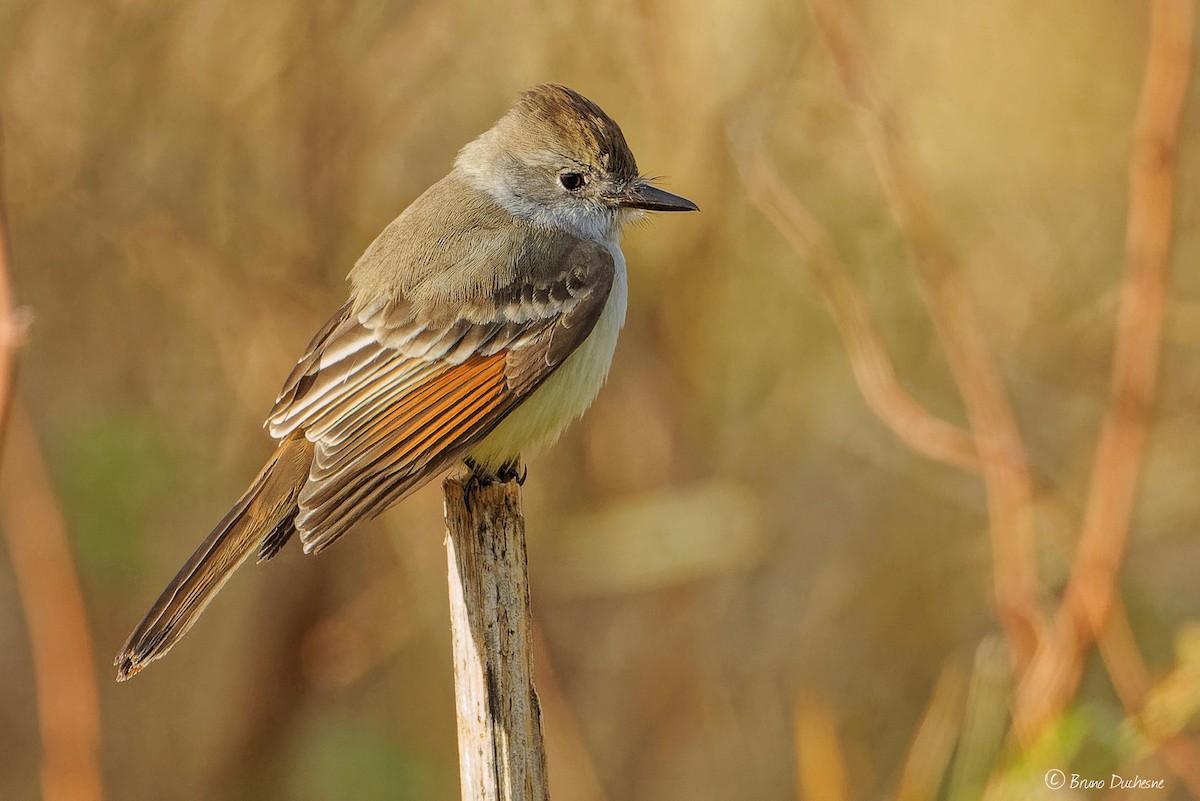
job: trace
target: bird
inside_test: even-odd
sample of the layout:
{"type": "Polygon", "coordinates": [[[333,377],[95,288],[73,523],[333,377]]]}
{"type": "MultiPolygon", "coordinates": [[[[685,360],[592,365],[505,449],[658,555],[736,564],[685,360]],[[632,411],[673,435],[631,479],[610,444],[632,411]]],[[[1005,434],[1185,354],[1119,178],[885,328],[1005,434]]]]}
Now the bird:
{"type": "Polygon", "coordinates": [[[278,446],[251,484],[158,597],[115,657],[118,681],[125,681],[165,654],[185,635],[234,571],[252,555],[266,562],[297,536],[306,554],[322,552],[361,520],[372,518],[461,461],[480,482],[524,478],[520,460],[547,447],[592,404],[607,376],[627,307],[627,270],[619,242],[624,227],[648,211],[699,211],[697,204],[659,188],[641,174],[619,125],[590,99],[560,84],[542,84],[522,93],[496,124],[460,149],[451,171],[412,202],[369,246],[349,271],[350,298],[318,331],[286,379],[264,426],[278,446]]]}

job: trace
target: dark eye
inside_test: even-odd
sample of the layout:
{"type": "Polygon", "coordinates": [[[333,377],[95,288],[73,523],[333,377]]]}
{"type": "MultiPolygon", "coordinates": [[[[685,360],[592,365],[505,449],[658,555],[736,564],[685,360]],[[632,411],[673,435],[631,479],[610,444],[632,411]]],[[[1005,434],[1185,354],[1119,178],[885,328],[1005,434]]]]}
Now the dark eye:
{"type": "Polygon", "coordinates": [[[560,174],[560,182],[564,188],[570,191],[575,191],[583,187],[586,182],[584,174],[573,172],[568,172],[560,174]]]}

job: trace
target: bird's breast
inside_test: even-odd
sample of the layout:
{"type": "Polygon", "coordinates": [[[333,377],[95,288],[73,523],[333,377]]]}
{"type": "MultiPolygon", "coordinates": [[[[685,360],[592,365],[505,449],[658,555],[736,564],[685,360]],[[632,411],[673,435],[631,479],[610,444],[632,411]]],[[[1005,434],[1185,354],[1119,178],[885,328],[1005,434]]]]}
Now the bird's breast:
{"type": "Polygon", "coordinates": [[[626,316],[628,291],[625,260],[618,244],[609,245],[615,264],[614,280],[608,300],[590,335],[537,390],[512,412],[483,440],[471,452],[470,457],[483,468],[494,469],[518,457],[527,457],[555,442],[568,425],[583,414],[595,399],[608,374],[619,333],[626,316]]]}

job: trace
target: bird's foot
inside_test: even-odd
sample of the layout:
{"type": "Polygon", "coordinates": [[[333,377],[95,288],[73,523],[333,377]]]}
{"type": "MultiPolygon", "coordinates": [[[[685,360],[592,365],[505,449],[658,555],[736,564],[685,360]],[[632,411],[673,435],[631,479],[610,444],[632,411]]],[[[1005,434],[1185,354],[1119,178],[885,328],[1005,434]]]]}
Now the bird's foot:
{"type": "Polygon", "coordinates": [[[465,457],[464,462],[470,471],[468,479],[468,488],[475,488],[487,486],[497,483],[506,483],[513,480],[517,481],[519,485],[523,485],[527,477],[527,468],[517,458],[505,463],[494,471],[488,470],[480,465],[473,458],[465,457]]]}
{"type": "Polygon", "coordinates": [[[527,477],[527,466],[521,463],[518,458],[507,462],[498,469],[497,476],[498,480],[505,483],[514,480],[522,487],[527,477]]]}

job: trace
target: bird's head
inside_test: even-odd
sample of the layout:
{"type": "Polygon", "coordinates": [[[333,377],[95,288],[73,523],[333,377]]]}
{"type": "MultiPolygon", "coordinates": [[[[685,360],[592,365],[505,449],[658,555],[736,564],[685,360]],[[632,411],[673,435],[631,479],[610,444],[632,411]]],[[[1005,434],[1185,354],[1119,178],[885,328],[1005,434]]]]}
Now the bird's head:
{"type": "Polygon", "coordinates": [[[573,90],[554,84],[543,84],[524,93],[496,125],[463,148],[455,165],[478,187],[487,192],[511,213],[536,223],[566,230],[585,238],[603,242],[616,237],[624,223],[646,211],[691,211],[699,208],[691,201],[657,188],[639,174],[636,161],[619,126],[601,108],[573,90]]]}

